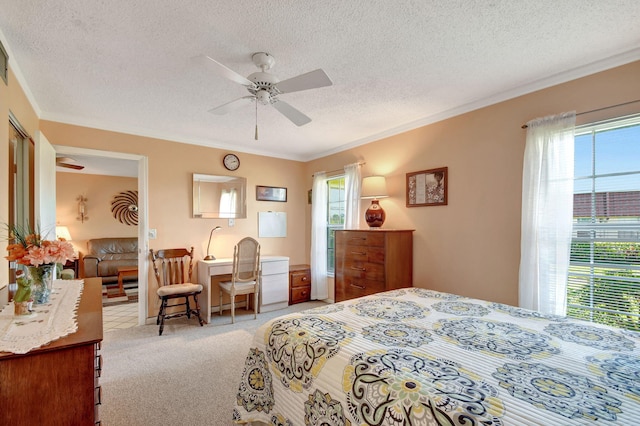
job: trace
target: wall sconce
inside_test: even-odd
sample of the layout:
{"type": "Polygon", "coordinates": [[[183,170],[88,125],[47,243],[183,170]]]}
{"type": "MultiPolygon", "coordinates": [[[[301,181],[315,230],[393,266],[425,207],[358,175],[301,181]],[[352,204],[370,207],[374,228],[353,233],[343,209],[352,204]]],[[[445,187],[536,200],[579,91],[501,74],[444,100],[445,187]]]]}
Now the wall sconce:
{"type": "Polygon", "coordinates": [[[88,199],[81,195],[77,197],[78,205],[78,215],[77,220],[79,220],[83,223],[84,221],[89,219],[89,218],[86,214],[86,204],[87,200],[88,199]]]}
{"type": "Polygon", "coordinates": [[[364,178],[362,182],[361,199],[372,199],[371,206],[365,211],[365,219],[370,228],[377,228],[381,227],[385,220],[386,216],[384,211],[380,205],[378,199],[387,197],[386,181],[384,176],[370,176],[364,178]]]}
{"type": "Polygon", "coordinates": [[[205,260],[215,260],[215,257],[209,253],[212,236],[213,232],[222,229],[222,227],[220,226],[216,226],[211,230],[207,248],[207,254],[204,259],[205,260]]]}

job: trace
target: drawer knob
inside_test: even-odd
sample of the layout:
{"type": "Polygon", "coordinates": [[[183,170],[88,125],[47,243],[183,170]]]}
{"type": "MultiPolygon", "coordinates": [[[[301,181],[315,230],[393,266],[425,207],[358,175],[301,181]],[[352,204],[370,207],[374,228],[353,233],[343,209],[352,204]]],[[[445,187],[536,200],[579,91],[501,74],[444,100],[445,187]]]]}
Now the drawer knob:
{"type": "Polygon", "coordinates": [[[303,281],[306,281],[307,279],[307,277],[305,276],[304,277],[303,276],[301,280],[303,281]]]}

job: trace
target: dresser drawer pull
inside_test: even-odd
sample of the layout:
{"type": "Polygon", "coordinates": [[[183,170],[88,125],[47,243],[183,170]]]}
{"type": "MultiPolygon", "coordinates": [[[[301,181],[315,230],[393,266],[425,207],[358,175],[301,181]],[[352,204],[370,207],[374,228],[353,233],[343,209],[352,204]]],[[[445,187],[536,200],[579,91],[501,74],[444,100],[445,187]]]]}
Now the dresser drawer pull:
{"type": "Polygon", "coordinates": [[[366,286],[362,285],[359,285],[351,283],[350,285],[353,287],[355,287],[359,289],[363,289],[362,290],[366,289],[366,286]]]}
{"type": "Polygon", "coordinates": [[[302,291],[301,294],[302,296],[306,296],[307,294],[307,292],[306,291],[302,291]]]}
{"type": "Polygon", "coordinates": [[[102,363],[102,355],[100,355],[96,357],[96,375],[98,378],[101,377],[102,363]]]}
{"type": "Polygon", "coordinates": [[[353,241],[364,241],[367,239],[364,237],[354,237],[350,239],[353,241]]]}
{"type": "Polygon", "coordinates": [[[360,255],[366,255],[366,252],[360,252],[352,251],[351,254],[360,255]]]}
{"type": "Polygon", "coordinates": [[[361,271],[366,271],[366,268],[361,267],[363,268],[352,266],[351,265],[351,269],[361,271]]]}
{"type": "Polygon", "coordinates": [[[97,386],[99,387],[95,388],[95,392],[96,400],[95,405],[101,405],[101,386],[97,386]]]}
{"type": "Polygon", "coordinates": [[[301,281],[306,281],[307,279],[306,275],[305,277],[304,275],[301,279],[301,281]]]}

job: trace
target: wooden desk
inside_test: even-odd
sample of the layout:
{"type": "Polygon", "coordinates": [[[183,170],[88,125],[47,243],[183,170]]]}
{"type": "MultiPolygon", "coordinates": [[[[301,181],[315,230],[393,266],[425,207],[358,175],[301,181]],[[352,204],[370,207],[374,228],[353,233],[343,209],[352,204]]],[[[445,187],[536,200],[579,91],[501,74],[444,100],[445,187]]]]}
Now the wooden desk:
{"type": "MultiPolygon", "coordinates": [[[[288,307],[289,283],[289,258],[284,256],[260,256],[261,271],[259,305],[259,313],[288,307]]],[[[217,282],[212,288],[212,277],[220,279],[230,279],[233,266],[233,258],[222,258],[209,261],[198,260],[198,281],[204,288],[198,300],[204,314],[203,319],[210,324],[212,308],[212,297],[216,298],[217,313],[219,310],[219,292],[217,282]]]]}
{"type": "Polygon", "coordinates": [[[101,365],[100,346],[103,336],[102,314],[101,279],[86,279],[77,312],[78,328],[76,332],[22,355],[4,352],[0,352],[0,425],[42,425],[46,424],[67,425],[92,425],[99,421],[98,409],[101,397],[99,378],[101,365]]]}

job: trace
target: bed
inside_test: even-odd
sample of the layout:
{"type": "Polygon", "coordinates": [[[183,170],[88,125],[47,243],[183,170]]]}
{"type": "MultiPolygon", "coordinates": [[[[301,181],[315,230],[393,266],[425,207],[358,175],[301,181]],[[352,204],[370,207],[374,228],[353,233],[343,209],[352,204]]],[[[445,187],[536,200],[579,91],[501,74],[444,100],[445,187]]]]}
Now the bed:
{"type": "Polygon", "coordinates": [[[506,305],[417,288],[408,288],[381,293],[283,316],[270,321],[257,330],[243,369],[233,411],[233,422],[276,425],[581,425],[593,423],[628,425],[640,424],[640,333],[548,315],[506,305]]]}

